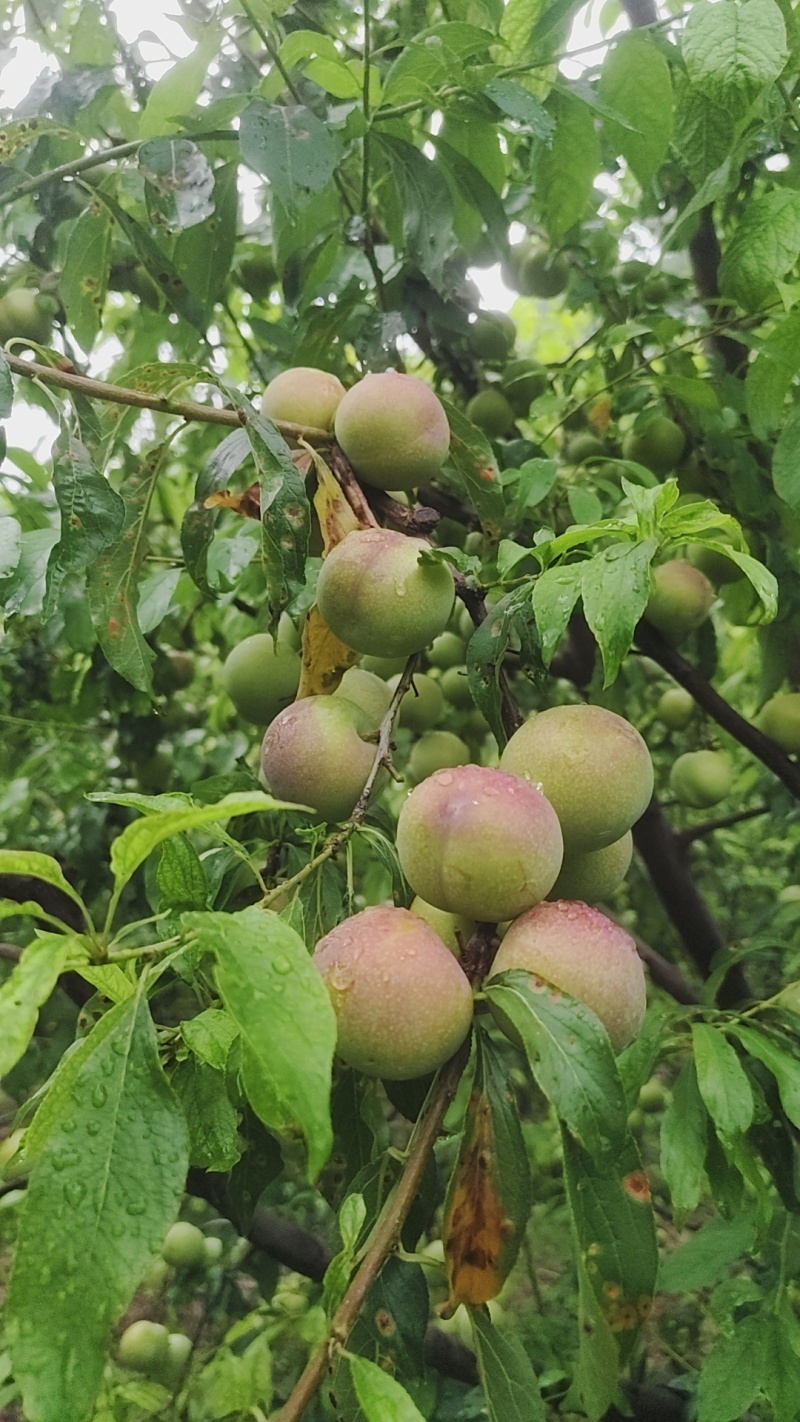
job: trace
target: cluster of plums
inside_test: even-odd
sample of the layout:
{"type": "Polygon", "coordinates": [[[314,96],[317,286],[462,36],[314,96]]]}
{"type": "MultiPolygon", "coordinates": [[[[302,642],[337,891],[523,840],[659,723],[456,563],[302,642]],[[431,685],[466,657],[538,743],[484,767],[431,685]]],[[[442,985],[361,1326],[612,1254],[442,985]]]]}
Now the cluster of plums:
{"type": "MultiPolygon", "coordinates": [[[[138,1319],[124,1330],[117,1345],[117,1358],[120,1364],[170,1388],[176,1387],[185,1372],[192,1350],[192,1341],[185,1333],[171,1332],[162,1324],[148,1319],[138,1319]]],[[[179,1272],[194,1274],[218,1262],[223,1252],[222,1242],[217,1236],[207,1236],[198,1227],[187,1221],[178,1221],[169,1229],[161,1247],[162,1267],[169,1265],[179,1272]]]]}

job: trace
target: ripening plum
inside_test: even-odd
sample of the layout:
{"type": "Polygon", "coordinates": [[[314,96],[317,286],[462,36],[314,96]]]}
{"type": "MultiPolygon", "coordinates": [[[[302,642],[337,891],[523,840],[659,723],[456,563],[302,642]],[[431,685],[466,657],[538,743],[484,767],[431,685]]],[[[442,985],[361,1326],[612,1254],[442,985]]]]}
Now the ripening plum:
{"type": "Polygon", "coordinates": [[[376,747],[365,739],[373,729],[363,710],[344,699],[331,696],[312,696],[293,703],[277,716],[267,730],[262,744],[261,763],[264,778],[275,797],[312,808],[327,821],[338,821],[348,816],[359,798],[374,762],[376,747]]]}
{"type": "Polygon", "coordinates": [[[270,633],[256,633],[244,639],[230,652],[223,666],[221,676],[222,684],[239,714],[247,720],[257,725],[266,726],[294,697],[298,688],[301,670],[301,660],[299,654],[284,638],[280,629],[276,640],[270,633]]]}
{"type": "Polygon", "coordinates": [[[391,370],[376,374],[368,374],[348,391],[336,412],[334,427],[336,438],[359,479],[382,490],[410,490],[426,482],[438,473],[449,451],[450,429],[443,406],[429,386],[417,377],[391,370]]]}
{"type": "Polygon", "coordinates": [[[714,586],[703,573],[684,560],[676,559],[661,564],[652,570],[650,595],[644,614],[647,621],[659,631],[671,645],[676,645],[706,620],[716,596],[714,586]]]}
{"type": "Polygon", "coordinates": [[[467,419],[490,438],[495,439],[509,434],[514,430],[515,414],[510,402],[498,387],[493,386],[479,392],[470,399],[465,410],[467,419]]]}
{"type": "MultiPolygon", "coordinates": [[[[401,700],[398,716],[398,723],[418,733],[428,730],[436,725],[444,713],[445,702],[440,685],[433,677],[422,673],[415,673],[411,684],[401,700]]],[[[401,678],[393,676],[387,684],[393,694],[401,678]]]]}
{"type": "Polygon", "coordinates": [[[360,708],[368,718],[372,729],[377,731],[391,704],[392,691],[385,681],[375,674],[360,667],[351,667],[344,674],[333,695],[346,700],[360,708]]]}
{"type": "Polygon", "coordinates": [[[685,728],[690,722],[696,713],[697,707],[694,699],[688,691],[681,687],[672,687],[663,692],[656,707],[655,715],[669,730],[680,730],[685,728]]]}
{"type": "Polygon", "coordinates": [[[470,750],[465,741],[451,731],[431,730],[421,736],[412,748],[407,767],[407,776],[414,784],[426,779],[438,770],[452,768],[468,764],[471,759],[470,750]]]}
{"type": "Polygon", "coordinates": [[[671,767],[669,781],[670,788],[680,803],[693,808],[709,808],[725,798],[732,786],[733,776],[731,764],[726,754],[720,751],[700,750],[679,756],[671,767]]]}
{"type": "Polygon", "coordinates": [[[587,903],[596,903],[609,897],[623,881],[631,864],[633,845],[632,835],[630,830],[618,840],[602,849],[565,856],[559,876],[548,897],[552,899],[580,900],[587,903]]]}
{"type": "Polygon", "coordinates": [[[582,902],[560,900],[537,905],[517,919],[507,931],[494,961],[491,977],[510,969],[523,969],[578,999],[591,1009],[605,1026],[615,1052],[620,1052],[635,1038],[642,1026],[646,1003],[646,988],[643,968],[633,939],[624,929],[598,910],[582,902]]]}
{"type": "Polygon", "coordinates": [[[516,776],[494,768],[467,765],[438,771],[417,785],[403,805],[398,819],[396,845],[401,868],[414,892],[438,908],[490,923],[511,919],[545,897],[555,881],[564,855],[562,837],[556,813],[539,789],[516,776]]]}
{"type": "Polygon", "coordinates": [[[645,811],[653,791],[653,769],[647,746],[638,731],[618,714],[594,705],[555,706],[534,715],[511,737],[501,757],[501,769],[522,776],[542,789],[560,819],[566,854],[599,849],[618,841],[645,811]]]}
{"type": "Polygon", "coordinates": [[[437,934],[446,946],[456,957],[460,957],[462,948],[466,946],[475,931],[476,925],[475,921],[464,916],[443,911],[427,903],[417,895],[410,906],[410,912],[428,924],[437,934]]]}
{"type": "Polygon", "coordinates": [[[800,752],[800,692],[777,693],[763,707],[757,719],[757,726],[788,754],[800,752]]]}
{"type": "Polygon", "coordinates": [[[325,430],[331,429],[337,409],[345,394],[345,388],[336,376],[326,371],[308,367],[296,367],[282,372],[267,385],[262,398],[261,411],[272,420],[283,421],[325,430]]]}
{"type": "Polygon", "coordinates": [[[383,528],[371,528],[352,531],[330,551],[321,568],[317,587],[317,605],[324,622],[346,645],[359,652],[381,657],[408,656],[422,649],[444,629],[451,612],[455,595],[453,575],[444,563],[420,562],[420,555],[431,550],[425,541],[383,528]]]}
{"type": "Polygon", "coordinates": [[[443,1065],[461,1044],[469,1030],[473,1009],[471,987],[457,960],[430,926],[406,909],[379,906],[367,908],[337,927],[318,942],[312,958],[327,986],[337,1018],[337,1050],[347,1064],[369,1076],[401,1081],[421,1076],[443,1065]]]}

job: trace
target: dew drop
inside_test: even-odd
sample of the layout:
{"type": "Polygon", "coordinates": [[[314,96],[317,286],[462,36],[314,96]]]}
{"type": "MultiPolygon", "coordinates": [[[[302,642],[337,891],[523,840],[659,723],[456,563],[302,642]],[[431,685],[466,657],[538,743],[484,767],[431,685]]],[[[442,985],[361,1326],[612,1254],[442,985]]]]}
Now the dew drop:
{"type": "Polygon", "coordinates": [[[78,1180],[74,1180],[66,1183],[64,1189],[64,1194],[67,1201],[70,1206],[77,1207],[82,1201],[86,1194],[86,1187],[84,1183],[78,1180]]]}
{"type": "Polygon", "coordinates": [[[126,1213],[130,1216],[140,1216],[144,1214],[146,1210],[146,1203],[140,1200],[138,1201],[130,1201],[126,1207],[126,1213]]]}
{"type": "Polygon", "coordinates": [[[104,1106],[108,1098],[108,1092],[106,1087],[100,1083],[94,1087],[91,1098],[93,1106],[100,1108],[104,1106]]]}
{"type": "Polygon", "coordinates": [[[290,961],[282,955],[278,955],[273,960],[272,966],[275,972],[284,975],[290,974],[292,970],[290,961]]]}

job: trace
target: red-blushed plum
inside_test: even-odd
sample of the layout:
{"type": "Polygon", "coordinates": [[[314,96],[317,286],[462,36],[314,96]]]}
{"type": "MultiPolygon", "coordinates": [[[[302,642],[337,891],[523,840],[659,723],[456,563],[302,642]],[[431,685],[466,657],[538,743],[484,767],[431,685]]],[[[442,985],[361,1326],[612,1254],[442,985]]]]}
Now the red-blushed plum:
{"type": "Polygon", "coordinates": [[[642,1026],[646,1003],[646,988],[643,968],[633,939],[624,929],[598,910],[582,902],[561,900],[538,904],[513,922],[504,937],[494,961],[491,978],[506,970],[522,969],[580,1000],[594,1012],[605,1027],[615,1051],[620,1052],[635,1038],[642,1026]]]}
{"type": "Polygon", "coordinates": [[[438,771],[417,785],[403,805],[398,820],[396,845],[401,868],[415,893],[437,908],[481,921],[497,922],[514,917],[545,897],[555,882],[563,858],[563,841],[556,813],[539,789],[522,779],[494,768],[466,765],[438,771]]]}
{"type": "Polygon", "coordinates": [[[757,726],[787,753],[800,752],[800,692],[776,693],[763,707],[756,721],[757,726]]]}
{"type": "Polygon", "coordinates": [[[705,621],[716,598],[715,589],[705,574],[684,560],[676,559],[662,564],[652,570],[651,591],[645,611],[645,619],[659,631],[671,645],[676,645],[705,621]]]}
{"type": "Polygon", "coordinates": [[[443,406],[429,386],[417,377],[390,370],[366,376],[349,390],[336,411],[334,427],[336,437],[359,480],[386,491],[412,489],[434,477],[442,466],[449,450],[450,430],[443,406]]]}
{"type": "Polygon", "coordinates": [[[457,960],[430,926],[408,910],[383,906],[367,908],[329,932],[315,947],[313,959],[328,988],[337,1019],[337,1050],[347,1064],[369,1076],[398,1080],[412,1079],[434,1070],[446,1062],[464,1040],[471,1023],[473,1007],[470,985],[457,960]]]}
{"type": "Polygon", "coordinates": [[[333,694],[358,706],[368,717],[374,730],[378,729],[391,704],[392,692],[385,681],[376,675],[359,667],[351,667],[344,674],[341,681],[333,694]]]}
{"type": "Polygon", "coordinates": [[[471,753],[468,745],[453,732],[432,730],[422,735],[412,748],[407,766],[407,775],[412,782],[416,783],[424,780],[438,770],[465,765],[471,761],[471,753]]]}
{"type": "Polygon", "coordinates": [[[565,856],[559,876],[548,898],[554,899],[580,900],[591,904],[605,899],[623,882],[631,863],[633,846],[633,834],[629,831],[616,842],[597,850],[565,856]]]}
{"type": "Polygon", "coordinates": [[[268,633],[256,633],[244,639],[230,652],[223,666],[221,678],[223,686],[239,714],[256,725],[266,726],[294,697],[298,688],[301,670],[301,659],[294,647],[284,640],[279,632],[277,640],[268,633]]]}
{"type": "Polygon", "coordinates": [[[261,407],[262,413],[274,420],[289,422],[325,430],[331,429],[336,411],[345,394],[345,388],[335,375],[319,369],[306,367],[296,367],[284,371],[269,382],[263,394],[261,407]]]}
{"type": "Polygon", "coordinates": [[[452,953],[460,957],[461,949],[466,946],[476,927],[475,921],[462,915],[452,914],[436,908],[417,896],[410,905],[410,912],[428,924],[437,934],[452,953]]]}
{"type": "Polygon", "coordinates": [[[725,798],[731,788],[733,779],[732,767],[727,755],[722,751],[700,750],[693,752],[688,752],[677,758],[670,770],[669,782],[670,788],[680,803],[693,808],[709,808],[725,798]]]}
{"type": "Polygon", "coordinates": [[[599,849],[618,841],[643,813],[652,794],[654,780],[652,763],[644,739],[630,723],[615,713],[594,705],[555,706],[532,716],[510,739],[499,761],[502,769],[539,785],[560,819],[566,854],[599,849]]]}
{"type": "Polygon", "coordinates": [[[317,585],[317,603],[320,614],[331,631],[355,651],[381,657],[408,656],[426,646],[444,629],[451,612],[455,595],[453,576],[448,566],[438,562],[420,562],[420,555],[431,550],[425,541],[383,528],[354,530],[332,549],[322,564],[317,585]]]}
{"type": "MultiPolygon", "coordinates": [[[[444,714],[445,702],[441,688],[437,680],[424,673],[415,673],[411,685],[401,700],[398,715],[398,723],[418,733],[428,730],[435,726],[444,714]]],[[[393,694],[399,682],[399,677],[392,677],[387,684],[393,694]]]]}
{"type": "Polygon", "coordinates": [[[376,747],[363,738],[374,730],[363,710],[344,699],[332,696],[312,696],[293,703],[277,716],[266,732],[262,745],[261,764],[264,778],[275,797],[310,807],[326,820],[337,821],[346,818],[353,809],[364,787],[375,759],[376,747]]]}
{"type": "Polygon", "coordinates": [[[697,709],[696,703],[690,693],[681,687],[669,688],[663,692],[656,707],[656,716],[669,730],[677,730],[684,729],[692,719],[697,709]]]}

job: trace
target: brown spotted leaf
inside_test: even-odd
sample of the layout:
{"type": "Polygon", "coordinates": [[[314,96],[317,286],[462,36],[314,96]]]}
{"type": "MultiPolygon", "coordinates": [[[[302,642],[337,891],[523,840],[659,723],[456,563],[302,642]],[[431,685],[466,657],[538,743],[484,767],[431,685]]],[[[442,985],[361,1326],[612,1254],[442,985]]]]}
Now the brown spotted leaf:
{"type": "Polygon", "coordinates": [[[312,456],[317,477],[317,488],[314,495],[314,508],[319,521],[325,555],[349,533],[356,530],[361,526],[356,515],[347,500],[341,487],[320,455],[315,451],[309,450],[312,456]]]}
{"type": "Polygon", "coordinates": [[[99,202],[93,201],[84,210],[73,225],[67,245],[64,264],[59,283],[59,289],[71,330],[84,351],[90,351],[102,325],[110,267],[113,224],[110,212],[99,202]]]}
{"type": "Polygon", "coordinates": [[[528,1161],[505,1063],[487,1034],[477,1036],[477,1058],[475,1079],[469,1100],[459,1154],[448,1191],[443,1233],[449,1283],[448,1312],[452,1313],[461,1303],[475,1305],[487,1302],[499,1294],[517,1255],[531,1207],[531,1185],[528,1161]]]}
{"type": "Polygon", "coordinates": [[[331,694],[339,684],[345,671],[359,660],[359,654],[339,640],[324,622],[315,604],[309,611],[304,624],[302,643],[302,668],[297,700],[310,696],[331,694]]]}

